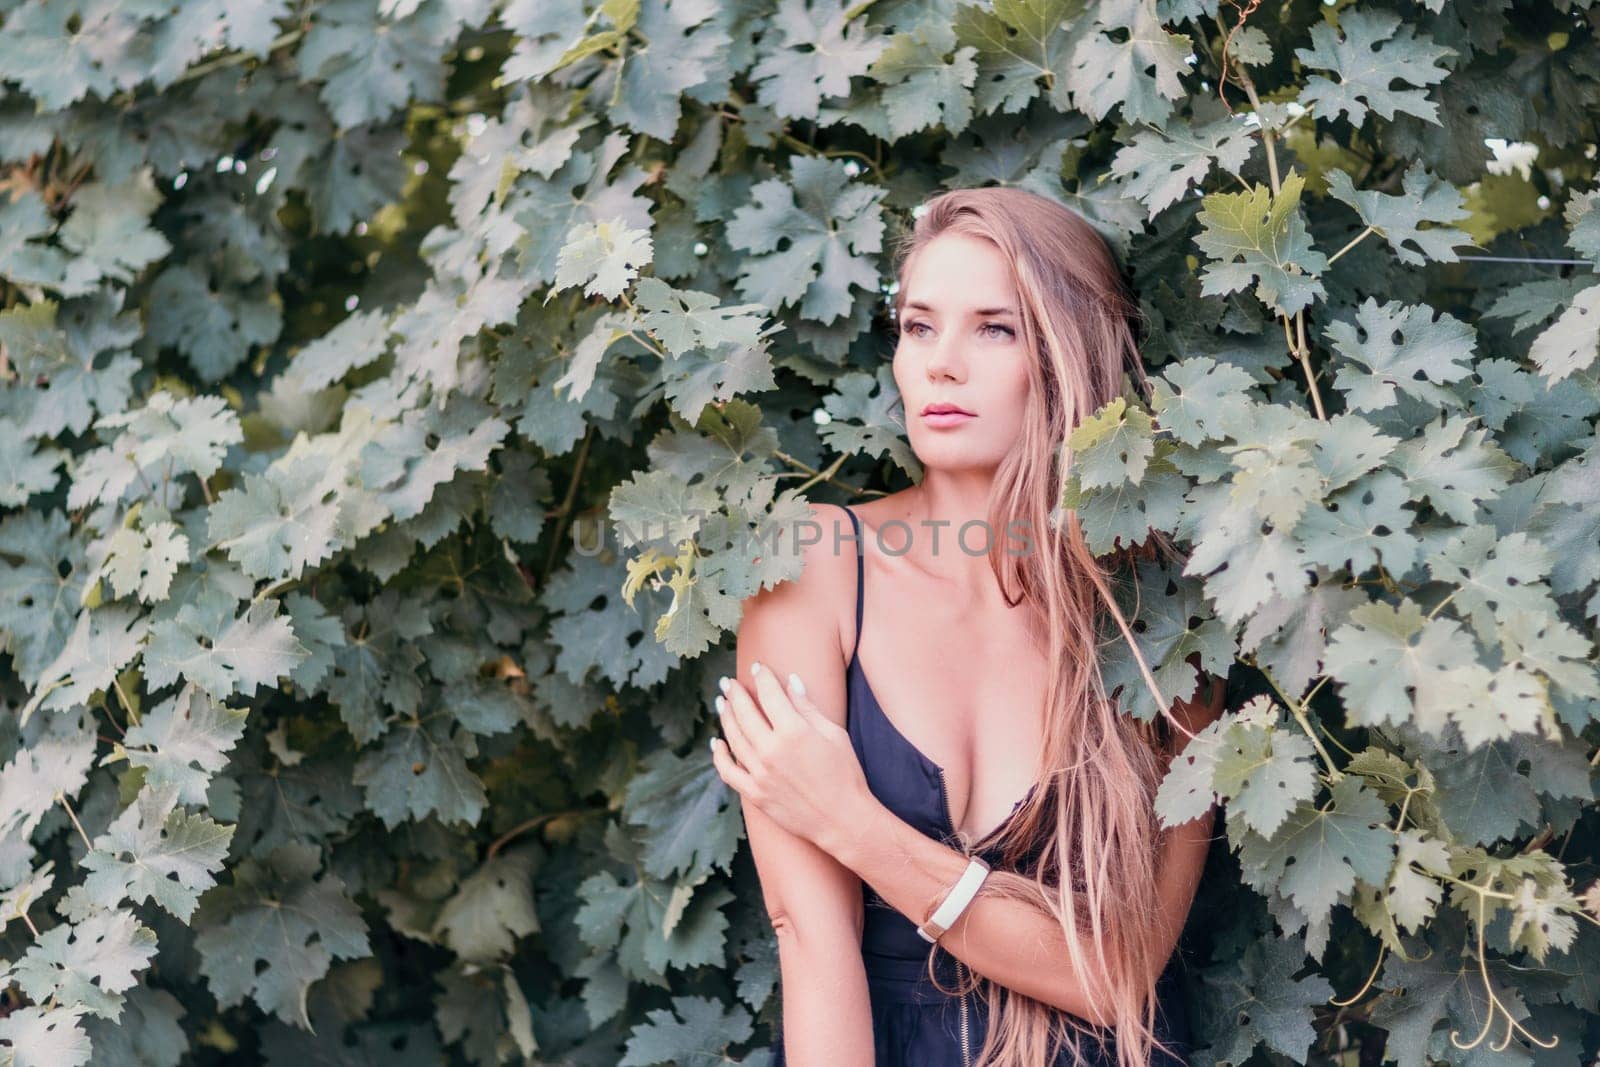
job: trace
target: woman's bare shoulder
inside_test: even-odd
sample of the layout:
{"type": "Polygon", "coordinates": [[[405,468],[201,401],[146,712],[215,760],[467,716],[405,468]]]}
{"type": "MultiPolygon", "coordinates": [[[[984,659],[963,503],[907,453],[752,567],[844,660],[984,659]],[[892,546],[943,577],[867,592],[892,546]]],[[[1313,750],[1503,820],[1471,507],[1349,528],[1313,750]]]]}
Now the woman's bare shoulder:
{"type": "Polygon", "coordinates": [[[778,625],[785,627],[832,627],[840,636],[842,648],[843,627],[851,624],[846,612],[853,603],[855,575],[855,541],[849,515],[841,505],[808,501],[808,515],[780,533],[787,551],[797,552],[802,563],[798,576],[751,595],[743,604],[744,621],[758,621],[761,626],[778,625]]]}

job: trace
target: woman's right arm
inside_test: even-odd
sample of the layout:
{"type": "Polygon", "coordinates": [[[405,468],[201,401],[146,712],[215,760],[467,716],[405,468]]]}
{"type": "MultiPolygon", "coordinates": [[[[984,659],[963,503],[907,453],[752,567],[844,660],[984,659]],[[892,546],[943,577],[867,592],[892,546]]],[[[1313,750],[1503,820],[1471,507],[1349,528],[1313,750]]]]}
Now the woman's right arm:
{"type": "MultiPolygon", "coordinates": [[[[856,874],[808,840],[788,832],[750,803],[742,809],[766,909],[778,942],[784,1052],[791,1067],[873,1067],[874,1047],[869,995],[860,948],[863,918],[862,882],[856,874]]],[[[737,676],[754,692],[750,664],[758,661],[784,679],[792,671],[803,679],[809,696],[822,713],[842,726],[845,722],[846,677],[838,620],[839,596],[854,598],[854,545],[847,540],[834,553],[834,521],[849,524],[841,508],[812,505],[812,517],[824,530],[820,543],[805,548],[803,575],[746,599],[737,637],[737,676]]]]}

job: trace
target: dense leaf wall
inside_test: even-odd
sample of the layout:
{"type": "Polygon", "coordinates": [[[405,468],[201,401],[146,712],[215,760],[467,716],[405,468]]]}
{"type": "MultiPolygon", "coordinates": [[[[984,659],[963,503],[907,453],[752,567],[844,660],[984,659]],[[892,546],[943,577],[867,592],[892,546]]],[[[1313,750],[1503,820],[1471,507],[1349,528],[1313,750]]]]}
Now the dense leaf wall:
{"type": "MultiPolygon", "coordinates": [[[[1182,819],[1221,798],[1227,815],[1184,946],[1201,1063],[1584,1063],[1600,1048],[1600,888],[1596,888],[1600,503],[1600,236],[1595,157],[1599,19],[1582,0],[1213,1],[1209,0],[604,0],[0,0],[0,686],[1,1064],[764,1062],[778,1006],[775,956],[735,801],[709,765],[707,698],[729,661],[741,599],[796,574],[794,555],[741,553],[744,537],[920,476],[892,412],[886,248],[930,192],[999,181],[1059,198],[1095,222],[1125,262],[1145,313],[1154,402],[1129,394],[1077,430],[1069,498],[1101,549],[1167,529],[1192,552],[1186,573],[1147,572],[1139,640],[1169,693],[1193,686],[1192,656],[1233,679],[1229,714],[1193,743],[1161,791],[1162,816],[1182,819]]],[[[1112,653],[1132,714],[1155,711],[1125,652],[1112,653]]]]}

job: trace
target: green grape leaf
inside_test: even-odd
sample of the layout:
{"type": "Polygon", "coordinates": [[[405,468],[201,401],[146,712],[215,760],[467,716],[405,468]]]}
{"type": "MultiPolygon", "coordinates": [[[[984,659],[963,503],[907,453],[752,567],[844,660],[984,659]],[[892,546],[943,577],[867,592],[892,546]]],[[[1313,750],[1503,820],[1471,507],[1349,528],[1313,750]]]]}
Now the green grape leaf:
{"type": "Polygon", "coordinates": [[[820,436],[831,448],[850,453],[859,452],[875,459],[886,451],[897,466],[919,476],[922,466],[903,438],[904,418],[897,419],[890,413],[902,402],[889,367],[881,364],[874,375],[854,371],[842,375],[833,382],[837,392],[823,400],[823,408],[829,417],[820,429],[820,436]]]}
{"type": "Polygon", "coordinates": [[[1600,285],[1593,285],[1579,292],[1570,304],[1553,323],[1535,338],[1529,349],[1529,357],[1544,377],[1553,382],[1591,367],[1600,351],[1600,298],[1600,285]]]}
{"type": "Polygon", "coordinates": [[[1419,267],[1427,262],[1457,262],[1456,246],[1471,243],[1469,235],[1451,225],[1470,216],[1459,191],[1429,174],[1421,163],[1413,163],[1403,175],[1402,195],[1390,196],[1376,190],[1356,190],[1348,173],[1337,168],[1325,172],[1329,193],[1353,208],[1366,226],[1374,230],[1388,242],[1401,263],[1419,267]]]}
{"type": "Polygon", "coordinates": [[[352,371],[369,365],[381,358],[385,352],[390,331],[390,316],[378,311],[357,311],[341,321],[333,328],[299,349],[284,374],[296,387],[307,392],[313,392],[335,384],[352,371]]]}
{"type": "Polygon", "coordinates": [[[433,931],[465,961],[490,961],[507,958],[513,953],[516,939],[539,931],[540,925],[534,905],[532,882],[535,866],[535,855],[527,849],[517,849],[492,856],[460,883],[455,892],[442,906],[433,931]]]}
{"type": "Polygon", "coordinates": [[[191,553],[188,539],[172,521],[156,521],[139,528],[120,526],[104,538],[89,543],[89,557],[92,568],[90,582],[105,576],[117,597],[132,595],[147,603],[164,600],[180,567],[190,564],[191,553]]]}
{"type": "Polygon", "coordinates": [[[751,1034],[751,1019],[745,1009],[737,1005],[730,1008],[719,1000],[704,996],[681,996],[672,998],[672,1008],[652,1010],[630,1035],[618,1067],[647,1067],[658,1064],[714,1063],[726,1062],[728,1045],[747,1040],[751,1034]]]}
{"type": "Polygon", "coordinates": [[[1124,181],[1124,191],[1144,203],[1153,215],[1182,199],[1192,184],[1202,183],[1215,164],[1232,175],[1240,172],[1250,155],[1254,141],[1251,131],[1238,119],[1225,118],[1198,125],[1179,119],[1170,120],[1161,130],[1141,130],[1112,159],[1111,173],[1124,181]]]}
{"type": "Polygon", "coordinates": [[[218,591],[180,606],[173,618],[152,624],[144,661],[149,683],[159,688],[182,677],[222,700],[236,692],[251,696],[260,685],[275,685],[280,676],[290,674],[309,653],[296,638],[287,617],[279,614],[277,600],[251,603],[242,615],[236,615],[236,599],[230,594],[218,591]]]}
{"type": "Polygon", "coordinates": [[[864,18],[846,19],[848,0],[782,0],[762,41],[763,53],[750,71],[750,79],[756,86],[756,100],[784,118],[816,121],[823,97],[849,97],[852,77],[864,75],[883,51],[888,38],[864,18]]]}
{"type": "Polygon", "coordinates": [[[1245,829],[1239,858],[1248,882],[1259,889],[1270,885],[1289,898],[1314,923],[1323,921],[1336,902],[1354,891],[1358,879],[1373,885],[1385,883],[1397,848],[1386,825],[1387,809],[1380,799],[1357,777],[1344,777],[1332,787],[1331,803],[1324,809],[1311,802],[1302,802],[1270,839],[1245,829]]]}
{"type": "Polygon", "coordinates": [[[619,219],[579,223],[568,232],[560,253],[552,293],[571,286],[582,284],[585,295],[599,295],[611,301],[619,297],[641,268],[651,262],[654,253],[649,231],[630,228],[619,219]]]}
{"type": "Polygon", "coordinates": [[[246,856],[236,865],[233,884],[211,895],[196,920],[200,970],[221,1007],[239,1005],[248,995],[262,1010],[308,1030],[311,1025],[306,1003],[310,986],[326,975],[333,960],[364,957],[371,953],[365,920],[347,895],[341,877],[331,872],[316,877],[321,858],[315,845],[291,841],[263,857],[246,856]]]}
{"type": "Polygon", "coordinates": [[[94,1049],[94,1062],[141,1064],[150,1067],[178,1067],[190,1047],[190,1041],[179,1021],[185,1010],[178,998],[168,991],[141,984],[132,987],[124,993],[121,1013],[115,1022],[92,1016],[84,1021],[94,1049]]]}
{"type": "Polygon", "coordinates": [[[125,899],[136,905],[149,899],[187,924],[202,894],[216,885],[215,875],[220,872],[234,832],[231,826],[220,825],[204,815],[191,814],[178,804],[178,784],[149,785],[142,789],[133,802],[116,817],[80,862],[89,873],[83,884],[90,899],[101,908],[114,908],[125,899]]]}
{"type": "Polygon", "coordinates": [[[1194,546],[1183,574],[1204,576],[1207,593],[1213,598],[1219,617],[1232,626],[1275,596],[1297,601],[1309,582],[1309,564],[1302,546],[1288,533],[1275,529],[1264,531],[1260,514],[1253,507],[1232,500],[1227,486],[1217,486],[1210,495],[1191,489],[1191,496],[1196,498],[1192,514],[1206,516],[1206,525],[1195,535],[1194,546]]]}
{"type": "Polygon", "coordinates": [[[409,173],[405,157],[407,143],[404,125],[398,122],[387,126],[366,125],[344,130],[329,141],[328,155],[320,167],[306,167],[300,175],[317,230],[326,233],[345,233],[372,218],[380,209],[401,199],[409,173]]]}
{"type": "Polygon", "coordinates": [[[25,506],[32,495],[54,491],[59,479],[57,470],[68,458],[67,453],[53,448],[41,448],[22,434],[20,425],[8,418],[0,418],[0,504],[14,508],[25,506]]]}
{"type": "Polygon", "coordinates": [[[1472,641],[1455,620],[1447,618],[1425,618],[1419,606],[1408,598],[1395,605],[1373,601],[1349,612],[1349,621],[1330,634],[1325,667],[1328,673],[1342,684],[1344,701],[1351,722],[1371,725],[1415,721],[1424,731],[1441,731],[1452,704],[1435,689],[1440,674],[1477,665],[1472,641]]]}
{"type": "MultiPolygon", "coordinates": [[[[460,1042],[464,1052],[472,1061],[486,1063],[500,1058],[511,1048],[528,1060],[540,1049],[533,1033],[530,1007],[514,972],[506,963],[483,967],[464,963],[436,976],[445,993],[435,1003],[434,1022],[447,1042],[460,1042]]],[[[406,1050],[427,1061],[447,1059],[446,1053],[434,1045],[432,1025],[425,1021],[411,1030],[406,1050]]],[[[368,1037],[372,1048],[363,1058],[380,1059],[395,1042],[380,1030],[368,1037]]]]}
{"type": "Polygon", "coordinates": [[[608,114],[615,123],[649,135],[663,142],[671,142],[681,118],[683,97],[701,95],[710,84],[716,100],[726,96],[729,71],[727,53],[733,41],[727,32],[720,5],[711,0],[640,0],[634,34],[645,41],[628,49],[626,62],[613,65],[599,83],[613,103],[608,114]]]}
{"type": "Polygon", "coordinates": [[[1385,119],[1392,119],[1398,111],[1438,123],[1437,105],[1428,99],[1424,87],[1440,82],[1449,71],[1437,65],[1440,59],[1456,54],[1454,50],[1434,43],[1427,35],[1419,35],[1397,15],[1381,11],[1354,10],[1343,13],[1338,26],[1323,22],[1311,27],[1312,48],[1296,48],[1295,55],[1308,67],[1330,71],[1336,79],[1313,74],[1300,94],[1300,103],[1316,107],[1318,114],[1331,119],[1343,114],[1360,127],[1369,109],[1385,119]],[[1397,80],[1418,88],[1394,89],[1391,84],[1397,80]]]}
{"type": "Polygon", "coordinates": [[[1068,437],[1068,445],[1073,454],[1072,463],[1080,490],[1120,486],[1126,483],[1138,483],[1143,479],[1155,447],[1153,435],[1154,424],[1149,414],[1139,407],[1128,408],[1125,398],[1119,396],[1079,422],[1068,437]]]}
{"type": "Polygon", "coordinates": [[[875,292],[879,281],[874,255],[880,250],[885,226],[880,204],[887,190],[853,182],[842,161],[797,155],[791,162],[792,181],[772,178],[752,186],[750,202],[734,211],[726,229],[729,242],[736,248],[752,253],[741,264],[736,284],[742,296],[774,311],[796,304],[802,317],[826,324],[851,312],[851,286],[875,292]]]}
{"type": "Polygon", "coordinates": [[[1304,182],[1297,171],[1286,176],[1277,195],[1259,184],[1242,193],[1215,193],[1204,197],[1205,206],[1198,216],[1202,226],[1194,241],[1212,260],[1203,267],[1201,292],[1209,296],[1239,291],[1254,282],[1256,295],[1267,305],[1285,314],[1297,313],[1326,292],[1318,277],[1327,267],[1327,259],[1313,247],[1300,210],[1300,197],[1304,182]]]}
{"type": "Polygon", "coordinates": [[[1236,723],[1224,734],[1216,759],[1213,780],[1215,791],[1227,802],[1230,819],[1236,813],[1250,829],[1266,838],[1274,836],[1298,805],[1313,800],[1318,784],[1314,747],[1304,735],[1291,729],[1236,723]]]}
{"type": "MultiPolygon", "coordinates": [[[[0,338],[17,373],[17,379],[0,397],[0,402],[15,401],[9,413],[26,437],[55,437],[65,430],[82,434],[98,415],[117,414],[125,409],[131,394],[131,381],[138,364],[126,352],[141,331],[136,313],[120,311],[123,298],[119,290],[104,287],[92,296],[61,305],[48,300],[0,311],[0,338]]],[[[0,218],[8,209],[0,202],[0,218]]]]}
{"type": "Polygon", "coordinates": [[[5,648],[13,659],[14,669],[27,685],[34,686],[80,624],[80,609],[86,568],[82,542],[71,537],[66,515],[54,510],[7,515],[0,522],[0,580],[0,629],[5,630],[5,648]]]}
{"type": "Polygon", "coordinates": [[[102,4],[85,8],[57,3],[44,3],[8,10],[4,38],[0,42],[0,67],[36,101],[37,108],[59,112],[91,93],[103,99],[136,86],[149,75],[135,39],[145,12],[112,4],[102,4]]]}
{"type": "Polygon", "coordinates": [[[136,485],[147,491],[187,472],[208,480],[220,467],[229,447],[244,440],[241,425],[222,397],[206,395],[180,398],[167,391],[153,393],[144,406],[135,410],[102,417],[95,426],[106,437],[106,430],[121,429],[109,445],[86,453],[67,498],[69,507],[80,507],[99,502],[114,502],[125,497],[136,485]]]}
{"type": "Polygon", "coordinates": [[[1175,826],[1204,815],[1216,802],[1214,783],[1217,762],[1223,753],[1225,737],[1233,719],[1226,715],[1203,727],[1183,748],[1172,761],[1158,789],[1154,807],[1164,826],[1175,826]]]}
{"type": "Polygon", "coordinates": [[[1333,569],[1347,569],[1352,573],[1365,573],[1381,561],[1391,574],[1407,574],[1421,557],[1422,543],[1413,530],[1413,513],[1403,507],[1411,501],[1402,480],[1389,470],[1366,475],[1329,498],[1324,505],[1311,507],[1294,531],[1310,559],[1333,569]]]}
{"type": "Polygon", "coordinates": [[[1454,604],[1471,622],[1482,641],[1494,640],[1496,620],[1509,619],[1515,610],[1556,613],[1545,582],[1555,561],[1546,546],[1519,531],[1500,537],[1493,527],[1479,524],[1459,530],[1427,558],[1428,570],[1435,580],[1456,586],[1451,595],[1454,604]]]}
{"type": "Polygon", "coordinates": [[[97,277],[128,283],[145,267],[172,252],[172,246],[162,234],[148,225],[149,219],[163,200],[155,188],[149,169],[145,168],[125,182],[92,182],[81,187],[72,195],[73,212],[59,230],[61,244],[78,256],[77,269],[92,268],[97,277]]]}
{"type": "MultiPolygon", "coordinates": [[[[20,284],[47,286],[68,295],[78,295],[91,291],[96,285],[94,265],[75,261],[59,248],[38,241],[51,235],[55,227],[48,208],[37,192],[25,189],[18,197],[0,200],[0,260],[0,275],[20,284]]],[[[6,43],[0,43],[0,64],[3,64],[8,48],[6,43]]],[[[5,42],[16,40],[9,31],[5,42]]],[[[15,24],[13,20],[7,27],[10,32],[15,24]]]]}
{"type": "Polygon", "coordinates": [[[958,45],[956,34],[949,22],[937,16],[922,20],[911,30],[894,34],[871,65],[868,74],[883,85],[882,98],[892,136],[897,138],[940,125],[951,135],[959,134],[970,123],[973,113],[972,88],[978,75],[974,47],[958,45]]]}
{"type": "Polygon", "coordinates": [[[670,969],[722,963],[727,916],[719,909],[736,898],[725,887],[703,887],[698,891],[691,887],[647,878],[624,885],[611,872],[600,872],[585,879],[576,892],[583,902],[575,919],[584,942],[597,950],[615,950],[624,973],[634,980],[654,980],[670,969]]]}
{"type": "Polygon", "coordinates": [[[624,806],[624,819],[646,831],[641,852],[646,873],[655,878],[677,877],[693,885],[718,868],[730,874],[732,861],[743,830],[743,820],[734,796],[715,771],[708,754],[701,749],[688,758],[679,758],[669,750],[660,750],[644,762],[641,773],[629,783],[624,806]]]}
{"type": "Polygon", "coordinates": [[[361,452],[360,475],[364,486],[377,492],[379,501],[398,519],[410,519],[422,511],[438,487],[461,471],[481,471],[487,469],[490,456],[510,430],[503,420],[489,416],[481,402],[462,397],[441,410],[433,407],[406,412],[400,423],[382,429],[361,452]]]}
{"type": "Polygon", "coordinates": [[[1517,770],[1521,755],[1509,739],[1470,747],[1453,731],[1447,733],[1437,752],[1424,753],[1423,759],[1435,778],[1434,802],[1445,825],[1456,838],[1468,844],[1490,845],[1536,824],[1540,809],[1533,783],[1517,770]]]}
{"type": "Polygon", "coordinates": [[[261,278],[251,285],[222,285],[194,263],[169,263],[150,284],[148,338],[161,345],[174,347],[188,359],[203,382],[216,383],[227,377],[247,359],[255,346],[270,344],[277,339],[283,326],[281,308],[267,297],[275,289],[261,278]]]}
{"type": "Polygon", "coordinates": [[[361,0],[335,0],[320,7],[296,54],[297,63],[309,76],[323,82],[321,98],[342,129],[384,119],[415,98],[434,101],[443,94],[445,70],[436,42],[454,35],[448,17],[449,5],[427,4],[419,13],[392,19],[361,0]]]}
{"type": "Polygon", "coordinates": [[[139,722],[129,727],[121,743],[131,766],[145,768],[145,782],[152,788],[176,786],[178,803],[200,805],[207,803],[207,788],[213,776],[228,766],[227,754],[244,734],[247,711],[226,706],[190,684],[146,713],[139,722]]]}
{"type": "Polygon", "coordinates": [[[1377,411],[1395,404],[1399,392],[1440,408],[1458,406],[1458,398],[1446,387],[1471,375],[1475,335],[1470,327],[1446,313],[1435,318],[1432,308],[1389,302],[1380,304],[1371,296],[1357,308],[1354,323],[1343,319],[1332,322],[1324,332],[1347,363],[1340,365],[1335,377],[1335,386],[1344,392],[1351,408],[1357,411],[1377,411]]]}
{"type": "Polygon", "coordinates": [[[1473,419],[1459,415],[1448,417],[1442,422],[1430,422],[1420,435],[1395,447],[1391,465],[1403,475],[1414,500],[1427,500],[1437,510],[1463,525],[1476,521],[1480,502],[1492,499],[1507,486],[1516,470],[1516,463],[1492,441],[1485,428],[1469,429],[1473,419]]]}
{"type": "Polygon", "coordinates": [[[1065,75],[1075,106],[1099,122],[1120,106],[1124,122],[1161,125],[1172,112],[1172,101],[1185,93],[1180,76],[1189,68],[1190,38],[1166,31],[1158,17],[1155,0],[1114,0],[1092,5],[1093,28],[1076,39],[1065,75]]]}
{"type": "Polygon", "coordinates": [[[473,733],[440,714],[417,720],[395,722],[384,735],[381,747],[365,751],[355,764],[352,781],[365,790],[368,807],[391,829],[407,820],[434,816],[442,822],[476,824],[487,801],[482,781],[471,771],[466,760],[478,754],[473,733]]]}
{"type": "Polygon", "coordinates": [[[1252,942],[1226,960],[1204,970],[1201,993],[1204,1009],[1199,1015],[1198,1037],[1216,1063],[1244,1064],[1260,1044],[1294,1062],[1303,1062],[1317,1035],[1312,1023],[1314,1009],[1323,1005],[1335,995],[1332,985],[1317,973],[1298,979],[1293,977],[1305,962],[1305,954],[1292,940],[1266,939],[1252,942]]]}
{"type": "Polygon", "coordinates": [[[120,670],[134,659],[144,643],[149,623],[131,608],[112,606],[98,611],[82,613],[66,643],[56,658],[43,671],[37,689],[22,710],[22,723],[26,722],[35,709],[63,709],[88,702],[94,691],[109,689],[120,670]]]}
{"type": "Polygon", "coordinates": [[[1250,409],[1247,393],[1252,383],[1248,373],[1237,367],[1202,355],[1167,365],[1161,376],[1153,379],[1151,407],[1162,429],[1184,444],[1197,446],[1209,439],[1226,439],[1238,427],[1247,425],[1250,409]]]}
{"type": "Polygon", "coordinates": [[[34,1000],[82,1006],[94,1014],[114,1019],[121,1013],[122,993],[138,984],[137,972],[147,968],[156,954],[156,935],[151,929],[139,923],[132,912],[118,909],[98,912],[75,924],[62,923],[42,933],[16,965],[14,975],[21,990],[34,1000]]]}
{"type": "Polygon", "coordinates": [[[1398,837],[1395,865],[1384,893],[1383,903],[1397,924],[1414,932],[1420,929],[1434,914],[1444,891],[1438,877],[1451,875],[1449,846],[1442,842],[1425,836],[1423,832],[1414,828],[1406,828],[1398,837]]]}
{"type": "Polygon", "coordinates": [[[96,757],[96,737],[86,708],[49,718],[50,732],[44,733],[27,746],[19,746],[0,770],[0,796],[7,802],[0,810],[0,831],[9,840],[27,841],[45,814],[57,804],[55,796],[57,792],[69,797],[77,796],[96,757]]]}
{"type": "Polygon", "coordinates": [[[1463,1044],[1472,1039],[1491,1012],[1486,994],[1491,993],[1502,1003],[1502,1010],[1526,1019],[1527,1009],[1518,993],[1512,964],[1490,956],[1482,965],[1488,976],[1487,985],[1476,954],[1460,937],[1442,938],[1430,950],[1414,952],[1409,958],[1393,953],[1386,958],[1379,980],[1384,988],[1402,991],[1396,995],[1383,997],[1372,1013],[1373,1022],[1388,1031],[1385,1060],[1402,1064],[1421,1063],[1435,1058],[1429,1051],[1435,1037],[1442,1044],[1446,1031],[1434,1032],[1441,1020],[1449,1023],[1445,1030],[1458,1030],[1463,1044]]]}
{"type": "Polygon", "coordinates": [[[10,1041],[8,1067],[81,1067],[88,1062],[92,1053],[91,1043],[80,1023],[80,1017],[88,1010],[82,1005],[60,1006],[29,1005],[15,1010],[0,1018],[0,1040],[10,1041]]]}
{"type": "Polygon", "coordinates": [[[1072,19],[1082,16],[1082,0],[993,0],[992,4],[957,3],[953,23],[958,43],[975,47],[978,76],[973,92],[978,111],[1013,113],[1023,110],[1038,93],[1038,78],[1048,78],[1048,98],[1057,111],[1069,111],[1071,102],[1068,80],[1056,74],[1066,66],[1075,38],[1072,19]]]}
{"type": "Polygon", "coordinates": [[[242,487],[223,491],[208,512],[208,534],[214,546],[223,549],[246,574],[258,579],[299,578],[306,567],[321,563],[355,538],[350,514],[360,501],[338,494],[342,486],[329,480],[326,463],[314,455],[282,458],[261,474],[245,473],[242,487]]]}

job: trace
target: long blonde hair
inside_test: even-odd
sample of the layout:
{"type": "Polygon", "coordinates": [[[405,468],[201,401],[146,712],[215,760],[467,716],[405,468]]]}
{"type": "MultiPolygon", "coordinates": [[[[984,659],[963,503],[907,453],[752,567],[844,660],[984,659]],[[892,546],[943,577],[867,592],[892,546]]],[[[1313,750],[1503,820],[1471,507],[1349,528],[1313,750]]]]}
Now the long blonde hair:
{"type": "MultiPolygon", "coordinates": [[[[1141,390],[1148,390],[1131,321],[1137,314],[1106,242],[1080,215],[1046,197],[1011,187],[951,190],[927,201],[913,228],[896,242],[896,317],[903,311],[906,278],[918,252],[940,234],[957,234],[989,241],[1006,257],[1021,301],[1022,338],[1038,358],[1030,364],[1030,392],[1020,438],[998,468],[988,504],[991,530],[1020,519],[1033,538],[1032,550],[1022,554],[993,538],[989,560],[1008,602],[1029,601],[1030,621],[1048,656],[1042,781],[993,838],[1007,868],[1037,853],[1031,876],[995,866],[981,892],[1029,902],[1052,915],[1064,930],[1074,969],[1096,1014],[1112,1019],[1119,1066],[1145,1067],[1157,1047],[1171,1051],[1155,1037],[1155,978],[1163,966],[1156,884],[1159,832],[1152,807],[1170,742],[1161,717],[1144,723],[1124,713],[1107,697],[1099,666],[1098,622],[1108,610],[1131,643],[1133,638],[1108,586],[1128,554],[1094,557],[1074,513],[1058,511],[1071,459],[1067,436],[1087,415],[1121,394],[1124,370],[1141,390]],[[1064,856],[1071,877],[1060,876],[1064,856]]],[[[1051,1062],[1062,1045],[1088,1060],[1103,1029],[970,972],[959,993],[983,988],[990,1024],[975,1067],[1038,1067],[1051,1062]]],[[[1170,541],[1157,537],[1159,548],[1174,555],[1170,541]]],[[[1135,646],[1148,685],[1153,680],[1135,646]]]]}

